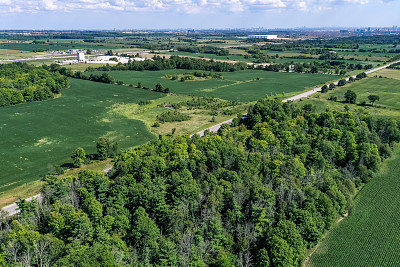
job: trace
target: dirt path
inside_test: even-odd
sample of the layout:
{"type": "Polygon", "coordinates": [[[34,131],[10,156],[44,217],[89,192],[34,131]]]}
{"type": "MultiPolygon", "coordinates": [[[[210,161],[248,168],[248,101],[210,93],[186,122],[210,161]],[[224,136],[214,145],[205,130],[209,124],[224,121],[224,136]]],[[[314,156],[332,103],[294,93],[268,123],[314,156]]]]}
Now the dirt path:
{"type": "MultiPolygon", "coordinates": [[[[325,233],[321,239],[317,244],[311,251],[311,252],[307,257],[304,262],[302,266],[305,267],[307,266],[311,257],[314,253],[319,247],[323,239],[329,234],[331,230],[329,230],[329,231],[325,233]]],[[[338,219],[331,229],[334,227],[336,227],[341,221],[347,217],[348,217],[349,213],[347,211],[342,217],[338,219]]]]}

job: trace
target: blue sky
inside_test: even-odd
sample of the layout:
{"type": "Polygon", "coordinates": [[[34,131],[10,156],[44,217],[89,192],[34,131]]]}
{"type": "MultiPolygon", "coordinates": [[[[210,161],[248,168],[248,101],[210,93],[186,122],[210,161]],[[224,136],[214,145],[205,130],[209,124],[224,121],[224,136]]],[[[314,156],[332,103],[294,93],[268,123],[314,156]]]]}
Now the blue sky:
{"type": "Polygon", "coordinates": [[[142,29],[191,28],[199,29],[214,28],[247,28],[256,27],[273,28],[318,27],[335,26],[350,27],[367,26],[376,27],[400,25],[400,0],[290,0],[149,0],[10,0],[0,0],[0,29],[142,29]]]}

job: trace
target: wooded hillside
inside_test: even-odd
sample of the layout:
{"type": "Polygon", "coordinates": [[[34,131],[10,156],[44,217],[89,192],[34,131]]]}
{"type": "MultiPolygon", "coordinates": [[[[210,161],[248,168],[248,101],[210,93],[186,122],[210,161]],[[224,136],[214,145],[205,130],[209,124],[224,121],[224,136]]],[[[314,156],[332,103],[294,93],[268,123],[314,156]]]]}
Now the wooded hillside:
{"type": "Polygon", "coordinates": [[[200,137],[164,136],[145,145],[121,153],[116,157],[114,169],[106,177],[102,172],[82,171],[78,177],[71,176],[61,179],[50,175],[45,177],[46,184],[43,190],[44,204],[20,202],[21,212],[12,223],[3,217],[0,224],[0,264],[6,266],[16,263],[38,266],[43,263],[60,266],[300,266],[305,257],[306,249],[315,245],[339,217],[352,207],[352,199],[359,188],[371,178],[383,159],[390,156],[392,143],[400,141],[400,133],[396,120],[376,120],[368,114],[330,111],[316,114],[310,104],[301,109],[290,103],[281,103],[277,100],[263,99],[251,108],[246,121],[235,120],[236,128],[222,127],[217,134],[200,137]]]}

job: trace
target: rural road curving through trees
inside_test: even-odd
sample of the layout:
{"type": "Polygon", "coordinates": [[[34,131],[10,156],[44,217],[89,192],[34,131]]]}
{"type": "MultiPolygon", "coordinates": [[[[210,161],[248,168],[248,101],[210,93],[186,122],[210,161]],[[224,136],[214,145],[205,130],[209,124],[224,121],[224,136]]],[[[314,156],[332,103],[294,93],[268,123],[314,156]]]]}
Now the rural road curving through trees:
{"type": "MultiPolygon", "coordinates": [[[[19,211],[17,203],[13,203],[15,204],[12,204],[2,208],[1,210],[6,212],[8,216],[12,216],[18,213],[19,213],[19,211]]],[[[43,199],[41,195],[42,194],[39,194],[32,197],[25,199],[26,201],[30,202],[34,199],[36,199],[39,201],[41,201],[43,199]]],[[[102,171],[106,174],[108,174],[108,172],[114,167],[109,167],[105,169],[102,171]]]]}
{"type": "MultiPolygon", "coordinates": [[[[302,98],[307,97],[313,94],[321,91],[321,87],[318,87],[306,92],[297,95],[283,100],[282,102],[285,102],[297,100],[302,98]]],[[[233,117],[232,119],[219,123],[208,128],[197,133],[201,136],[204,136],[205,131],[216,132],[218,131],[223,124],[227,124],[231,125],[233,121],[233,117]]],[[[18,207],[19,206],[15,203],[2,208],[2,211],[6,211],[8,213],[8,217],[16,214],[19,212],[18,207]]],[[[399,61],[392,62],[386,65],[375,68],[364,73],[369,74],[386,68],[393,64],[398,63],[400,63],[400,59],[399,61]]],[[[33,199],[37,199],[40,201],[42,198],[40,194],[26,199],[26,201],[32,201],[33,199]]],[[[106,173],[112,168],[108,168],[103,171],[106,173]]],[[[246,118],[248,114],[244,114],[243,113],[242,118],[246,118]]],[[[347,82],[350,78],[346,78],[347,82]]],[[[336,86],[339,82],[335,82],[336,86]]],[[[195,134],[193,134],[189,136],[191,137],[195,134]]],[[[351,76],[354,78],[357,76],[351,76]]]]}
{"type": "MultiPolygon", "coordinates": [[[[16,214],[19,213],[18,206],[15,202],[14,204],[9,205],[3,208],[2,209],[2,210],[7,212],[8,216],[11,216],[16,214]]],[[[42,196],[39,194],[32,197],[26,199],[26,201],[30,202],[34,199],[38,199],[36,200],[40,201],[42,200],[42,196]]]]}

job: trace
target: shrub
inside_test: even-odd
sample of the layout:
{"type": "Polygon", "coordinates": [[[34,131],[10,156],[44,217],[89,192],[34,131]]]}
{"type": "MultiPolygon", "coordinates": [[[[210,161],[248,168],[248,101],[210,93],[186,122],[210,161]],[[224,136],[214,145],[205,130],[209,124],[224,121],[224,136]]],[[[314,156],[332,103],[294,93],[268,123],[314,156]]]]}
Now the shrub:
{"type": "Polygon", "coordinates": [[[179,111],[173,110],[175,111],[170,110],[165,112],[164,112],[157,116],[157,120],[161,122],[179,122],[183,121],[190,120],[190,116],[186,114],[178,112],[179,111]]]}

